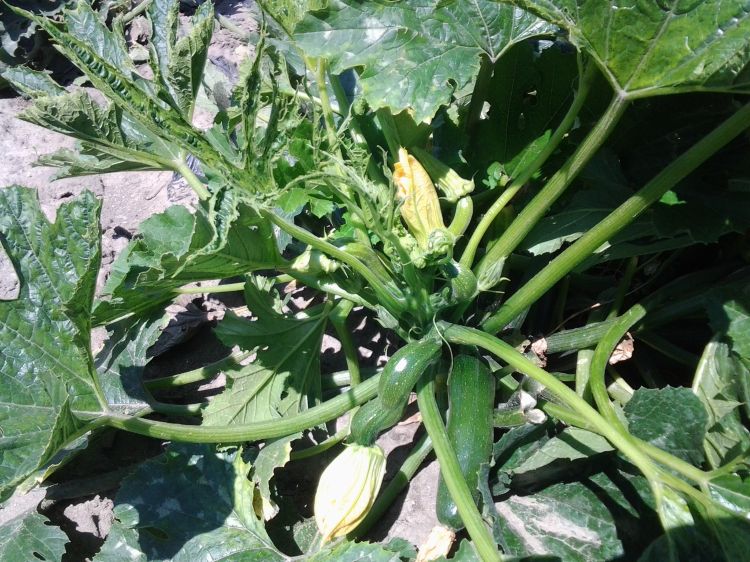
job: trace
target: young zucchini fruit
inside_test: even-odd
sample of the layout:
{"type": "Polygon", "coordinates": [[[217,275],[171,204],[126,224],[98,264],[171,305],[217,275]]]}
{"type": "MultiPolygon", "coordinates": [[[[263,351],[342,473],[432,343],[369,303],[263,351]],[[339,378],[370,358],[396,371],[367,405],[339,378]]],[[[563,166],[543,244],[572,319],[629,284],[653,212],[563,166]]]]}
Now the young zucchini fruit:
{"type": "MultiPolygon", "coordinates": [[[[449,415],[446,429],[449,440],[456,454],[464,478],[473,494],[475,502],[479,503],[480,495],[478,489],[478,471],[481,464],[489,461],[492,452],[493,438],[493,419],[495,384],[495,379],[487,366],[479,359],[473,356],[462,354],[454,358],[453,367],[448,380],[449,415]]],[[[464,526],[441,474],[438,487],[436,511],[438,519],[442,524],[456,530],[460,530],[464,526]]]]}
{"type": "Polygon", "coordinates": [[[406,399],[399,407],[393,408],[385,408],[378,397],[376,397],[360,407],[352,419],[350,426],[350,435],[348,441],[354,443],[364,446],[369,446],[374,444],[379,434],[396,424],[401,418],[407,403],[406,399]]]}
{"type": "Polygon", "coordinates": [[[388,409],[403,407],[413,387],[428,367],[435,361],[439,359],[442,343],[438,338],[431,334],[421,340],[409,343],[395,352],[384,368],[380,378],[378,395],[382,406],[388,409]]]}

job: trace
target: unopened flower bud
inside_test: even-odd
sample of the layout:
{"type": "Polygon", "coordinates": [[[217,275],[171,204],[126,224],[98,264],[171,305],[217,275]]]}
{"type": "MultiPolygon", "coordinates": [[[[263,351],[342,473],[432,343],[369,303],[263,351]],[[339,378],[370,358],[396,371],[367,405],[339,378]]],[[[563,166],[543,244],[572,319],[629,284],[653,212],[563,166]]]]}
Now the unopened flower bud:
{"type": "Polygon", "coordinates": [[[474,191],[475,185],[473,180],[468,180],[461,177],[458,173],[428,152],[415,146],[412,150],[435,183],[437,188],[441,191],[446,200],[452,203],[456,202],[463,197],[474,191]]]}
{"type": "Polygon", "coordinates": [[[324,542],[345,535],[357,527],[369,512],[379,491],[385,472],[385,455],[378,445],[368,446],[353,444],[347,446],[326,468],[321,475],[314,502],[314,510],[315,520],[324,542]]]}

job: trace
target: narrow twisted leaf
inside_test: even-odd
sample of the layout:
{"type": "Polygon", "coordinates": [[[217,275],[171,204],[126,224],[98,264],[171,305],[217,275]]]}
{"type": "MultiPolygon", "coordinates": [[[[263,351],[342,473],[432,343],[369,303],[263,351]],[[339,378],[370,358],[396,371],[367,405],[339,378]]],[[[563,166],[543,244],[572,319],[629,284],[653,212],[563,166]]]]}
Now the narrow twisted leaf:
{"type": "Polygon", "coordinates": [[[488,0],[442,3],[435,0],[408,0],[392,3],[377,2],[363,3],[352,0],[332,0],[325,9],[308,14],[296,27],[294,37],[299,46],[310,56],[328,58],[333,72],[341,72],[348,68],[364,67],[360,77],[364,96],[373,109],[389,107],[394,114],[406,109],[413,110],[416,122],[431,118],[440,106],[448,102],[454,90],[461,91],[471,83],[478,72],[482,55],[494,63],[512,45],[530,37],[554,33],[553,27],[520,9],[488,0]]]}
{"type": "Polygon", "coordinates": [[[90,312],[100,260],[99,229],[100,202],[87,192],[77,199],[60,207],[55,223],[49,223],[41,210],[34,190],[15,186],[0,190],[0,241],[15,267],[21,286],[18,300],[0,303],[0,421],[0,497],[57,452],[83,425],[74,415],[75,411],[96,412],[107,406],[93,376],[93,367],[90,357],[90,312]]]}
{"type": "Polygon", "coordinates": [[[578,0],[511,0],[512,2],[567,30],[571,41],[594,58],[617,90],[630,97],[642,97],[688,91],[750,91],[750,7],[745,0],[620,0],[609,2],[578,0]]]}

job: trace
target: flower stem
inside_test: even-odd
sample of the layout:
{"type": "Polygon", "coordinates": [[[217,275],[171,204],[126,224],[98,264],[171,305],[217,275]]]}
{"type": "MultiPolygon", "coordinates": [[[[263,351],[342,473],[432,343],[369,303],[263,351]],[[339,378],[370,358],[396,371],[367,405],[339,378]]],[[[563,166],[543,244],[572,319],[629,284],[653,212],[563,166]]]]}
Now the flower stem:
{"type": "Polygon", "coordinates": [[[160,439],[198,443],[234,443],[286,436],[329,421],[376,396],[380,376],[376,375],[350,390],[304,412],[284,418],[260,421],[252,423],[223,426],[198,426],[177,424],[117,415],[105,416],[103,423],[112,427],[160,439]]]}
{"type": "Polygon", "coordinates": [[[147,380],[143,383],[147,390],[151,391],[156,390],[167,389],[200,382],[214,378],[220,372],[227,369],[238,366],[245,359],[251,355],[251,353],[242,351],[231,355],[220,360],[200,368],[170,376],[147,380]]]}
{"type": "Polygon", "coordinates": [[[329,318],[341,343],[350,376],[350,384],[353,387],[360,383],[361,379],[360,368],[358,356],[358,352],[353,340],[351,331],[347,328],[347,319],[354,306],[354,302],[347,300],[342,300],[332,311],[329,318]]]}
{"type": "Polygon", "coordinates": [[[350,534],[350,538],[360,537],[368,531],[373,525],[379,521],[398,496],[409,483],[432,450],[432,444],[428,436],[424,435],[411,450],[394,477],[381,492],[363,522],[350,534]]]}
{"type": "Polygon", "coordinates": [[[482,328],[489,332],[495,332],[501,329],[521,312],[539,298],[558,281],[583,261],[593,255],[595,251],[631,222],[670,189],[738,135],[750,125],[750,103],[748,103],[675,160],[637,192],[565,250],[521,288],[494,314],[482,324],[482,328]]]}
{"type": "Polygon", "coordinates": [[[424,376],[418,385],[417,398],[424,425],[431,440],[440,465],[440,469],[447,487],[452,498],[455,502],[460,516],[481,558],[484,562],[503,560],[495,542],[474,502],[469,488],[463,476],[454,450],[448,438],[434,395],[434,380],[430,377],[424,376]]]}

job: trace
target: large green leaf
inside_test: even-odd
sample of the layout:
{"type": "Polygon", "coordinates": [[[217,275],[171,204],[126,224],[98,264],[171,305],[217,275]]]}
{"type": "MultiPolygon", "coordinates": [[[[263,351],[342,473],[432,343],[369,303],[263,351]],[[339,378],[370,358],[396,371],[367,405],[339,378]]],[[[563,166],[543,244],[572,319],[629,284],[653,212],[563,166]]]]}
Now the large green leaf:
{"type": "Polygon", "coordinates": [[[46,461],[84,425],[73,416],[75,411],[98,412],[106,405],[95,381],[90,353],[90,312],[100,260],[99,227],[100,202],[87,192],[75,200],[59,207],[55,223],[49,223],[43,214],[34,190],[15,186],[0,190],[0,241],[13,263],[21,285],[18,300],[0,302],[0,464],[0,496],[46,461]]]}
{"type": "Polygon", "coordinates": [[[413,110],[416,122],[431,118],[440,106],[448,102],[453,91],[462,89],[472,82],[479,70],[481,55],[495,62],[514,44],[530,37],[553,33],[553,27],[520,9],[487,0],[445,3],[434,0],[406,0],[394,3],[378,2],[363,3],[352,0],[332,0],[325,9],[308,14],[295,28],[294,38],[308,56],[328,58],[333,72],[342,72],[348,68],[363,67],[360,77],[364,97],[373,108],[389,107],[394,114],[406,109],[413,110]]]}
{"type": "Polygon", "coordinates": [[[709,464],[713,467],[718,467],[740,454],[746,454],[750,449],[750,433],[743,423],[740,407],[744,401],[742,391],[742,384],[750,384],[750,373],[735,354],[731,353],[729,346],[717,338],[707,344],[696,369],[692,387],[694,392],[700,399],[708,414],[707,434],[703,446],[709,464]]]}
{"type": "Polygon", "coordinates": [[[614,451],[612,447],[606,439],[595,433],[582,429],[570,427],[566,429],[559,434],[552,438],[526,458],[522,464],[513,470],[514,475],[538,470],[555,462],[564,461],[571,461],[588,458],[597,454],[614,451]]]}
{"type": "Polygon", "coordinates": [[[483,169],[493,162],[501,163],[509,177],[516,177],[518,172],[546,143],[553,129],[559,122],[573,94],[571,87],[575,84],[578,71],[575,53],[554,43],[542,49],[527,41],[513,47],[495,64],[486,102],[489,106],[486,118],[479,121],[471,137],[472,162],[483,169]]]}
{"type": "MultiPolygon", "coordinates": [[[[218,560],[265,562],[287,561],[293,559],[278,550],[271,541],[253,504],[257,491],[248,476],[251,466],[244,461],[237,450],[216,453],[211,446],[172,445],[166,453],[141,465],[133,475],[124,481],[116,499],[114,525],[95,562],[147,561],[152,562],[212,562],[218,560]]],[[[295,559],[322,562],[354,562],[360,560],[371,560],[377,562],[400,562],[398,554],[378,545],[344,541],[331,548],[326,548],[315,554],[295,559]]]]}
{"type": "Polygon", "coordinates": [[[690,389],[666,387],[658,389],[640,388],[636,390],[624,409],[630,433],[693,464],[699,465],[704,460],[703,443],[707,430],[708,415],[703,404],[690,389]]]}
{"type": "Polygon", "coordinates": [[[140,236],[131,242],[114,263],[112,273],[103,291],[105,299],[97,304],[94,317],[97,323],[111,321],[132,312],[143,314],[161,307],[174,297],[176,288],[197,281],[230,277],[261,269],[273,268],[281,262],[271,225],[255,211],[243,203],[241,198],[234,190],[222,190],[210,200],[202,204],[193,215],[183,206],[174,206],[142,223],[140,236]]]}
{"type": "Polygon", "coordinates": [[[595,59],[614,87],[624,95],[638,97],[689,91],[747,91],[750,87],[750,70],[746,67],[750,57],[750,13],[745,0],[617,0],[608,2],[584,0],[509,0],[514,3],[567,30],[571,41],[595,59]]]}
{"type": "MultiPolygon", "coordinates": [[[[511,496],[496,504],[497,511],[503,523],[503,535],[512,555],[519,556],[548,555],[567,561],[595,561],[616,559],[623,555],[623,546],[619,537],[615,514],[625,519],[633,519],[646,513],[639,513],[641,500],[632,505],[620,489],[605,474],[599,474],[586,481],[552,485],[537,493],[526,496],[511,496]]],[[[623,490],[632,489],[633,483],[624,480],[623,490]]]]}
{"type": "Polygon", "coordinates": [[[40,514],[33,511],[23,516],[13,519],[0,526],[0,560],[9,561],[31,561],[38,560],[50,562],[61,560],[65,552],[65,545],[69,539],[60,528],[49,524],[47,518],[40,514]]]}
{"type": "Polygon", "coordinates": [[[314,404],[320,398],[320,348],[327,317],[318,310],[299,318],[281,314],[275,310],[269,297],[269,291],[273,290],[270,282],[257,278],[247,283],[246,298],[249,307],[258,318],[255,322],[240,318],[231,313],[227,314],[216,330],[217,337],[227,346],[238,345],[242,350],[258,350],[255,359],[241,370],[228,373],[230,378],[226,390],[219,396],[213,399],[204,412],[205,423],[210,424],[246,423],[296,414],[314,404]]]}

